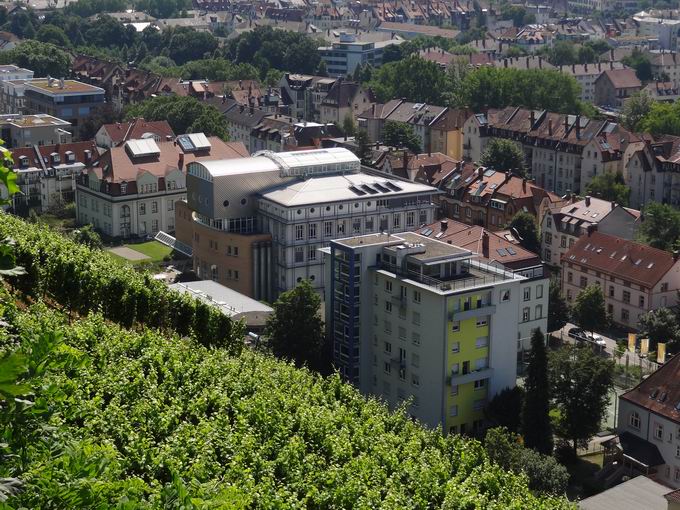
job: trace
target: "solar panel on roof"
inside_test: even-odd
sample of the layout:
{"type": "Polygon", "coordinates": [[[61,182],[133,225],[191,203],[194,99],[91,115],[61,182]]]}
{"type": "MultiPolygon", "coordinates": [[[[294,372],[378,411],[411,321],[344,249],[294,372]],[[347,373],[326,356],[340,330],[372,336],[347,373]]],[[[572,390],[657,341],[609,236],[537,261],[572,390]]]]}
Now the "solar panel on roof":
{"type": "Polygon", "coordinates": [[[351,191],[357,195],[360,196],[366,195],[366,192],[359,189],[354,186],[351,186],[349,187],[350,191],[351,191]]]}
{"type": "Polygon", "coordinates": [[[362,189],[371,194],[376,194],[379,192],[366,184],[364,184],[360,186],[362,189]]]}
{"type": "Polygon", "coordinates": [[[177,137],[177,141],[184,152],[188,152],[193,151],[194,147],[190,138],[186,135],[181,135],[177,137]]]}
{"type": "Polygon", "coordinates": [[[385,185],[394,191],[402,191],[403,189],[395,184],[391,182],[386,182],[385,185]]]}
{"type": "Polygon", "coordinates": [[[392,191],[379,183],[374,183],[373,186],[378,190],[381,192],[386,193],[392,191]]]}
{"type": "Polygon", "coordinates": [[[429,228],[427,228],[422,231],[421,232],[422,235],[427,236],[431,235],[433,233],[433,229],[429,228]]]}

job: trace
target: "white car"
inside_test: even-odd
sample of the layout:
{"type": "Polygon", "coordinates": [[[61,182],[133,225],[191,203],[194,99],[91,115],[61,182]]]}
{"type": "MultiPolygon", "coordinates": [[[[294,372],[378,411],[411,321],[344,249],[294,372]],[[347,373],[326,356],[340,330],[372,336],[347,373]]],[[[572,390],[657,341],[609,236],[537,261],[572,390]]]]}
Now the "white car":
{"type": "Polygon", "coordinates": [[[606,347],[606,342],[601,336],[596,334],[591,334],[593,335],[589,335],[590,340],[599,346],[604,347],[606,347]]]}

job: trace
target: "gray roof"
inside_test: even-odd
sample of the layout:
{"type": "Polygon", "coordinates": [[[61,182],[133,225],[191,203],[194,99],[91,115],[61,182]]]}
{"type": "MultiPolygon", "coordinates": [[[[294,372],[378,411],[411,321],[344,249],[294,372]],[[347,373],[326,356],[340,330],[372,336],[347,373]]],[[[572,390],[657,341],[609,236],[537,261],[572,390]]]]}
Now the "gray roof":
{"type": "Polygon", "coordinates": [[[211,280],[177,283],[168,286],[172,289],[181,293],[188,293],[197,298],[220,309],[227,316],[237,316],[244,313],[255,312],[269,313],[274,312],[272,308],[258,301],[236,291],[211,280]]]}
{"type": "Polygon", "coordinates": [[[226,120],[230,123],[232,123],[250,128],[253,128],[262,122],[262,120],[270,114],[270,113],[258,108],[252,108],[241,105],[235,104],[223,113],[226,120]]]}
{"type": "Polygon", "coordinates": [[[579,504],[580,510],[667,510],[668,505],[664,495],[671,492],[671,489],[644,476],[639,476],[596,495],[583,500],[579,504]]]}

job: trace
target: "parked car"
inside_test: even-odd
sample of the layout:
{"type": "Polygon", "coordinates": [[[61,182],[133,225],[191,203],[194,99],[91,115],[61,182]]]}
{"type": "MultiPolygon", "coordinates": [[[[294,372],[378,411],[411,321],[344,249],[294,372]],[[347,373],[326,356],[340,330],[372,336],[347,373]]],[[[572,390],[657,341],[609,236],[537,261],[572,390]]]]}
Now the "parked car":
{"type": "Polygon", "coordinates": [[[582,329],[577,327],[573,327],[568,330],[568,336],[578,341],[585,341],[593,343],[601,347],[606,347],[606,341],[599,335],[592,333],[587,333],[582,329]]]}

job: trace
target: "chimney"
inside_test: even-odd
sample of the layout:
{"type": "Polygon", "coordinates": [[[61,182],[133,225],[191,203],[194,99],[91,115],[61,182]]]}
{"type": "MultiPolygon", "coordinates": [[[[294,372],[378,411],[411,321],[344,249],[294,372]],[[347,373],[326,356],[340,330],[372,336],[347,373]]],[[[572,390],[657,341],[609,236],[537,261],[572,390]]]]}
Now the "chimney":
{"type": "Polygon", "coordinates": [[[448,226],[448,220],[444,219],[442,219],[440,225],[440,230],[443,232],[447,230],[448,226]]]}
{"type": "Polygon", "coordinates": [[[178,169],[183,169],[184,161],[184,153],[182,152],[179,153],[178,162],[178,169]]]}
{"type": "Polygon", "coordinates": [[[408,167],[408,152],[405,148],[403,151],[402,157],[403,155],[403,163],[404,171],[406,171],[408,167]]]}
{"type": "Polygon", "coordinates": [[[483,256],[488,258],[489,256],[489,236],[488,232],[484,229],[483,231],[482,238],[482,254],[483,256]]]}
{"type": "Polygon", "coordinates": [[[586,197],[585,195],[585,204],[588,208],[590,206],[591,202],[591,196],[587,195],[586,197]]]}
{"type": "Polygon", "coordinates": [[[575,73],[575,64],[572,64],[572,72],[575,73]]]}
{"type": "Polygon", "coordinates": [[[564,121],[565,135],[568,130],[569,125],[568,122],[568,115],[565,115],[564,121]]]}
{"type": "Polygon", "coordinates": [[[527,181],[526,177],[523,177],[522,180],[522,186],[523,192],[526,192],[526,187],[527,181]]]}
{"type": "Polygon", "coordinates": [[[507,68],[508,67],[508,63],[507,58],[504,58],[503,61],[504,68],[507,68]]]}
{"type": "Polygon", "coordinates": [[[587,233],[588,237],[590,237],[592,233],[596,231],[597,229],[597,225],[593,224],[589,224],[587,228],[587,233]]]}
{"type": "Polygon", "coordinates": [[[548,132],[549,136],[552,136],[553,134],[553,130],[552,119],[549,119],[548,122],[548,132]]]}
{"type": "Polygon", "coordinates": [[[479,179],[483,179],[484,173],[484,167],[479,167],[477,170],[477,175],[479,179]]]}
{"type": "Polygon", "coordinates": [[[580,122],[580,115],[577,115],[576,118],[575,122],[576,128],[576,138],[580,140],[581,136],[580,129],[581,131],[580,122]]]}
{"type": "Polygon", "coordinates": [[[530,113],[530,129],[532,129],[535,123],[535,115],[534,110],[531,110],[530,113]]]}
{"type": "Polygon", "coordinates": [[[92,151],[88,149],[84,151],[84,154],[85,162],[88,163],[91,161],[92,153],[92,151]]]}

